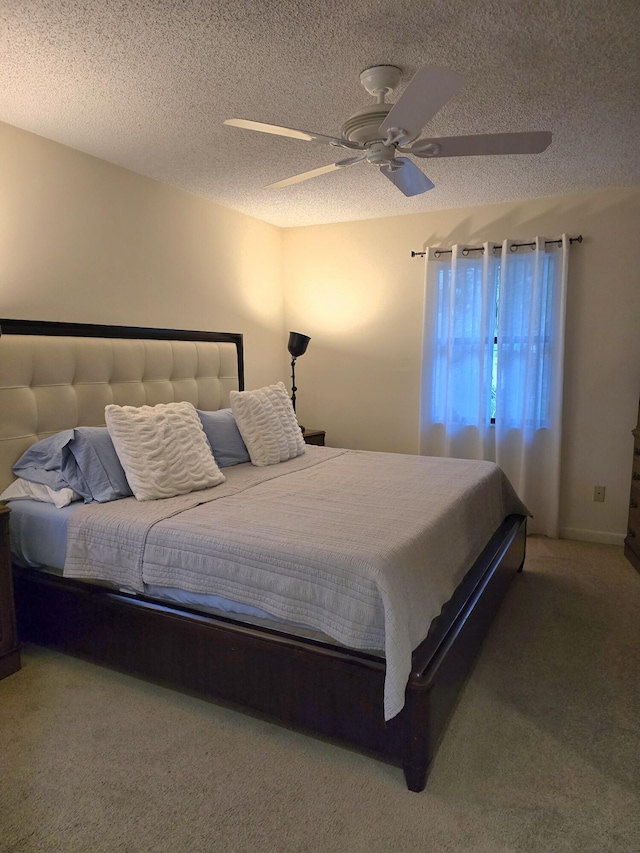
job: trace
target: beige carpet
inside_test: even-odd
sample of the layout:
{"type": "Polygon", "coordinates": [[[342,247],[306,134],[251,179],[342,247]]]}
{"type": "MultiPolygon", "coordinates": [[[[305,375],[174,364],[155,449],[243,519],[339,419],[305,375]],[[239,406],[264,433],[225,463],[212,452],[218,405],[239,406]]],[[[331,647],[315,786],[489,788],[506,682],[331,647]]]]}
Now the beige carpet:
{"type": "Polygon", "coordinates": [[[638,853],[640,849],[640,578],[616,547],[531,538],[525,573],[513,583],[436,756],[425,793],[408,793],[400,770],[359,754],[242,714],[33,646],[24,649],[24,669],[0,683],[0,851],[40,851],[207,851],[224,853],[345,851],[353,853],[550,851],[638,853]]]}

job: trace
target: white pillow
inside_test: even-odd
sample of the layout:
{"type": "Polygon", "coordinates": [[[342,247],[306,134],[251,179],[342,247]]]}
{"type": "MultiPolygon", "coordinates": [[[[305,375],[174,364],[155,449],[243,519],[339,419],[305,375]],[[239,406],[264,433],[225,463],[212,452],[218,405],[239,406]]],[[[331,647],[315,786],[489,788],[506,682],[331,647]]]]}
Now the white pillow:
{"type": "Polygon", "coordinates": [[[216,463],[195,408],[191,403],[182,402],[139,407],[106,405],[105,416],[108,430],[132,491],[139,501],[170,497],[214,486],[224,482],[225,478],[216,463]]]}
{"type": "Polygon", "coordinates": [[[304,438],[298,425],[291,401],[283,383],[279,381],[278,385],[270,385],[254,391],[230,391],[230,406],[254,466],[265,466],[278,463],[298,456],[305,452],[304,438]]]}
{"type": "Polygon", "coordinates": [[[1,501],[30,499],[54,504],[58,509],[68,505],[73,501],[81,500],[82,496],[70,488],[63,488],[58,490],[54,490],[46,485],[18,478],[0,494],[1,501]]]}

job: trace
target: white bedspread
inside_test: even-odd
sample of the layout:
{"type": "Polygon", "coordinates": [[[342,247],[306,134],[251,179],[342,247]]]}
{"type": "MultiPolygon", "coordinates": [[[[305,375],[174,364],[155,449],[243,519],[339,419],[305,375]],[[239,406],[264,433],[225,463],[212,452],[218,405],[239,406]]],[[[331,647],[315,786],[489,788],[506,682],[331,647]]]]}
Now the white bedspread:
{"type": "Polygon", "coordinates": [[[140,503],[132,497],[110,503],[79,506],[69,520],[65,576],[103,579],[141,592],[145,582],[223,596],[259,607],[277,617],[320,630],[351,648],[384,648],[386,660],[384,711],[386,720],[400,712],[411,667],[411,652],[426,636],[432,622],[504,517],[511,513],[528,514],[500,469],[493,463],[309,447],[303,456],[263,469],[247,464],[225,469],[225,484],[176,498],[140,503]]]}

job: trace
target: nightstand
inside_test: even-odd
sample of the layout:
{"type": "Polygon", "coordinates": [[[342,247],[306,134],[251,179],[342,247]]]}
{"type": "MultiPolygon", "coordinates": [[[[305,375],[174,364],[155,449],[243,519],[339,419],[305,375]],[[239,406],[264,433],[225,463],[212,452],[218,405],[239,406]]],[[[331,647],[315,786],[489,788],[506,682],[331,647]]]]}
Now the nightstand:
{"type": "Polygon", "coordinates": [[[9,541],[9,519],[10,511],[5,505],[0,505],[0,678],[4,678],[20,669],[21,665],[17,635],[9,541]]]}
{"type": "Polygon", "coordinates": [[[306,429],[303,434],[305,443],[311,445],[325,446],[325,430],[306,429]]]}

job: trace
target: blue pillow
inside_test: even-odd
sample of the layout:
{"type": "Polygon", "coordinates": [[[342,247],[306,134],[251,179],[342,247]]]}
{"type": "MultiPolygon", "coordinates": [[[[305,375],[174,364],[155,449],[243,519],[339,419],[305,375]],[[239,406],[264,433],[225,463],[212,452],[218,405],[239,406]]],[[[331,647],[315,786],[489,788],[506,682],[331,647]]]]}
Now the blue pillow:
{"type": "Polygon", "coordinates": [[[66,430],[34,443],[13,466],[13,471],[17,476],[29,481],[45,485],[56,491],[69,486],[62,475],[62,457],[68,444],[73,438],[74,430],[66,430]]]}
{"type": "Polygon", "coordinates": [[[214,458],[220,468],[228,467],[250,461],[250,456],[239,430],[234,415],[229,408],[210,412],[197,410],[205,433],[211,447],[214,458]]]}
{"type": "Polygon", "coordinates": [[[23,479],[43,484],[55,490],[68,487],[80,494],[86,503],[95,502],[104,502],[133,495],[111,438],[106,427],[80,427],[61,432],[35,443],[24,453],[13,467],[14,473],[23,479]]]}

